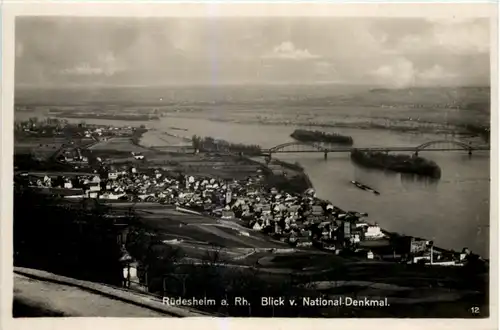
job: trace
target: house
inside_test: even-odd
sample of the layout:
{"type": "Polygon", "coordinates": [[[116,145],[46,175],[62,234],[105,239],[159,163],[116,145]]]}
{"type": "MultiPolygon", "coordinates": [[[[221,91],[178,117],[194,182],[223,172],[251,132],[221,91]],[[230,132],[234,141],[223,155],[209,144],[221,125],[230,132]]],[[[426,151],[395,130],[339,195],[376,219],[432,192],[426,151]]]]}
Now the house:
{"type": "Polygon", "coordinates": [[[321,206],[317,205],[313,205],[312,208],[311,214],[314,216],[319,216],[323,215],[324,211],[323,213],[323,208],[321,206]]]}
{"type": "Polygon", "coordinates": [[[43,181],[43,182],[45,185],[49,185],[51,182],[51,178],[47,176],[44,176],[43,181]]]}
{"type": "Polygon", "coordinates": [[[223,210],[222,213],[221,219],[233,219],[235,216],[234,212],[226,210],[223,210]]]}
{"type": "Polygon", "coordinates": [[[89,198],[98,198],[98,193],[95,191],[88,191],[87,193],[89,198]]]}
{"type": "Polygon", "coordinates": [[[414,264],[421,263],[430,263],[431,261],[431,259],[430,254],[424,254],[424,255],[413,257],[412,261],[414,264]]]}
{"type": "Polygon", "coordinates": [[[271,213],[271,205],[267,204],[262,205],[261,203],[260,208],[262,212],[262,215],[270,215],[271,213]]]}
{"type": "Polygon", "coordinates": [[[99,197],[99,198],[104,199],[113,200],[117,200],[121,197],[125,196],[125,194],[120,194],[106,193],[100,196],[99,197]]]}
{"type": "Polygon", "coordinates": [[[377,225],[371,225],[366,227],[365,238],[368,239],[377,239],[385,237],[385,236],[382,232],[380,227],[377,225]]]}
{"type": "Polygon", "coordinates": [[[258,231],[262,230],[262,225],[258,222],[260,221],[256,221],[253,225],[252,228],[253,230],[257,230],[258,231]]]}
{"type": "Polygon", "coordinates": [[[415,254],[421,252],[427,251],[428,247],[427,246],[427,241],[425,240],[421,240],[414,238],[412,238],[410,244],[410,252],[411,254],[415,254]]]}
{"type": "Polygon", "coordinates": [[[112,171],[113,172],[109,172],[108,175],[108,179],[113,180],[117,179],[118,177],[118,172],[112,171]]]}
{"type": "Polygon", "coordinates": [[[94,182],[90,182],[89,184],[88,182],[89,191],[90,191],[94,192],[99,191],[101,190],[100,183],[94,182]]]}

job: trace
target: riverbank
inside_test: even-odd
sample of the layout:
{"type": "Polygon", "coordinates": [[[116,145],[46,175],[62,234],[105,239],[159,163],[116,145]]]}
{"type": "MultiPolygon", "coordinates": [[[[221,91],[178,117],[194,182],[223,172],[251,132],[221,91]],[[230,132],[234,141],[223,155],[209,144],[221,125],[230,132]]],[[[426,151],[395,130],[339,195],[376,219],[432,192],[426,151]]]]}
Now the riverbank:
{"type": "MultiPolygon", "coordinates": [[[[469,157],[465,151],[438,153],[421,153],[421,155],[438,163],[442,170],[440,182],[430,181],[425,178],[410,177],[396,173],[371,169],[357,165],[350,160],[348,155],[330,155],[328,160],[324,161],[322,155],[304,154],[281,154],[276,157],[290,163],[300,162],[310,178],[318,195],[348,209],[359,209],[370,214],[370,221],[378,223],[388,230],[418,237],[428,237],[445,248],[458,250],[465,246],[485,257],[489,255],[488,245],[489,199],[487,192],[489,188],[488,178],[482,173],[489,173],[489,159],[487,153],[478,152],[469,157]],[[380,197],[364,192],[351,184],[350,180],[357,180],[372,187],[381,193],[380,197]],[[461,220],[463,215],[479,219],[473,222],[461,220]],[[383,205],[400,205],[400,208],[388,208],[383,205]],[[470,200],[471,204],[460,203],[461,200],[470,200]],[[461,224],[456,232],[457,222],[461,224]],[[441,225],[447,230],[439,230],[441,225]]],[[[183,117],[170,119],[171,125],[190,129],[186,135],[193,134],[219,136],[229,141],[255,143],[267,148],[286,142],[294,128],[290,127],[222,124],[198,119],[187,119],[183,117]],[[258,135],[253,133],[258,129],[263,133],[258,135]],[[230,132],[239,132],[233,138],[230,132]]],[[[365,130],[339,130],[340,133],[354,136],[357,145],[364,147],[402,146],[417,145],[433,140],[446,139],[437,135],[417,135],[365,130]]],[[[165,123],[161,129],[169,126],[165,123]]],[[[184,132],[174,132],[180,135],[184,132]]]]}
{"type": "MultiPolygon", "coordinates": [[[[311,180],[300,165],[296,163],[291,163],[275,159],[268,164],[262,157],[254,157],[260,147],[256,145],[232,144],[224,140],[222,146],[237,148],[240,152],[240,154],[232,156],[238,158],[234,160],[235,164],[243,162],[257,166],[261,168],[266,176],[266,184],[269,189],[273,187],[282,190],[289,190],[295,193],[301,193],[308,189],[313,187],[311,180]],[[250,151],[248,153],[242,152],[244,150],[250,151]]],[[[143,131],[138,131],[133,140],[134,144],[146,148],[153,151],[165,150],[169,147],[153,147],[150,143],[144,141],[144,135],[151,131],[146,129],[143,131]]],[[[158,142],[163,145],[167,141],[158,136],[158,134],[166,135],[182,141],[184,143],[193,141],[189,138],[166,131],[160,133],[155,131],[156,138],[160,138],[158,142]]],[[[214,154],[210,157],[218,158],[222,161],[223,157],[227,163],[227,156],[217,155],[218,149],[212,150],[208,148],[210,150],[203,150],[198,154],[192,156],[195,157],[203,157],[204,151],[209,154],[214,154]]],[[[209,138],[194,137],[198,139],[197,143],[200,144],[203,139],[209,147],[215,147],[217,139],[209,138]]],[[[155,137],[148,136],[147,138],[154,141],[155,137]]]]}
{"type": "MultiPolygon", "coordinates": [[[[199,295],[217,298],[224,288],[231,288],[228,295],[244,296],[259,307],[259,298],[264,294],[275,296],[309,296],[322,294],[318,290],[326,289],[326,294],[342,295],[345,289],[338,281],[351,281],[345,284],[353,293],[368,290],[366,296],[379,296],[381,292],[374,292],[378,283],[387,283],[399,286],[409,287],[413,295],[421,291],[420,286],[428,288],[430,283],[449,275],[457,279],[463,278],[454,269],[416,268],[402,264],[365,261],[355,257],[342,257],[300,248],[283,250],[279,247],[287,244],[273,241],[257,231],[251,229],[238,219],[222,220],[218,217],[192,214],[185,214],[159,204],[154,208],[141,209],[141,203],[137,203],[134,208],[140,218],[141,228],[147,227],[155,232],[156,237],[153,241],[164,242],[152,249],[150,244],[151,240],[141,239],[142,228],[135,232],[139,235],[127,234],[127,249],[133,257],[142,257],[146,251],[150,251],[164,258],[161,263],[155,263],[149,268],[147,277],[142,277],[137,267],[137,279],[148,278],[147,287],[150,292],[163,296],[198,297],[199,295]],[[180,252],[176,264],[182,268],[181,274],[190,274],[182,286],[176,281],[161,282],[162,275],[173,270],[161,266],[168,266],[167,253],[173,249],[180,252]],[[222,262],[209,261],[207,254],[215,244],[215,251],[221,251],[222,262]],[[332,288],[314,288],[318,281],[330,281],[337,284],[332,288]],[[298,291],[297,283],[307,285],[312,284],[312,290],[298,291]],[[233,282],[233,279],[245,279],[244,275],[249,275],[251,282],[233,282]],[[420,279],[416,281],[415,277],[424,277],[425,285],[420,279]],[[184,264],[181,255],[186,257],[184,264]],[[253,247],[256,253],[250,253],[253,247]],[[142,251],[141,245],[147,249],[142,251]],[[195,259],[202,260],[199,264],[195,259]],[[158,267],[156,273],[153,267],[158,267]]],[[[449,299],[454,300],[465,293],[461,283],[451,283],[447,282],[444,289],[429,290],[425,295],[431,301],[440,297],[443,290],[456,289],[461,291],[449,299]]],[[[386,290],[383,295],[389,297],[391,305],[405,306],[396,292],[389,294],[385,285],[381,290],[386,290]]],[[[248,187],[245,182],[240,182],[239,187],[243,189],[233,189],[240,196],[245,196],[247,192],[253,192],[255,188],[248,187]]],[[[267,312],[252,308],[252,316],[265,316],[267,312]]],[[[269,203],[273,197],[269,193],[262,190],[264,199],[269,203]]],[[[237,316],[246,311],[231,310],[226,312],[232,316],[237,316]]],[[[307,196],[297,197],[299,202],[309,200],[307,196]]],[[[178,187],[184,187],[184,182],[178,181],[178,187]]],[[[328,315],[334,316],[336,311],[330,311],[328,315]]],[[[277,308],[276,313],[287,312],[277,308]]],[[[187,187],[182,191],[196,190],[187,187]]],[[[296,309],[290,313],[303,312],[296,309]]],[[[29,226],[22,226],[26,229],[33,229],[29,226]]],[[[101,218],[96,223],[104,223],[101,218]]],[[[225,182],[218,180],[217,185],[225,182]]],[[[94,249],[98,254],[101,249],[94,249]]],[[[117,241],[111,237],[110,242],[117,241]]],[[[405,300],[410,304],[412,299],[405,300]]],[[[23,204],[17,203],[21,209],[23,204]]],[[[193,183],[200,182],[195,179],[193,183]]]]}
{"type": "Polygon", "coordinates": [[[160,118],[159,116],[141,115],[117,115],[95,114],[72,114],[56,113],[55,116],[59,118],[85,119],[91,119],[93,120],[98,119],[109,120],[132,121],[148,121],[159,120],[160,118]]]}
{"type": "MultiPolygon", "coordinates": [[[[260,166],[265,170],[263,172],[266,176],[266,185],[268,189],[275,188],[281,191],[300,194],[310,188],[314,188],[313,184],[305,170],[299,163],[294,163],[283,161],[284,160],[273,159],[268,162],[263,158],[257,157],[249,157],[239,156],[243,159],[260,166]]],[[[383,233],[387,233],[387,238],[405,236],[382,229],[383,233]]],[[[447,251],[444,249],[436,248],[436,251],[447,251]]],[[[321,200],[328,204],[332,204],[327,200],[321,200]]],[[[341,208],[335,207],[339,210],[343,210],[341,208]]],[[[217,171],[213,173],[216,175],[217,171]]]]}
{"type": "Polygon", "coordinates": [[[207,118],[209,120],[215,122],[220,122],[240,124],[255,124],[269,126],[282,126],[301,127],[329,129],[335,128],[367,130],[382,130],[402,133],[419,134],[446,134],[458,137],[478,137],[487,143],[489,140],[490,127],[486,126],[476,126],[468,124],[449,124],[447,125],[430,121],[396,120],[388,120],[384,119],[367,121],[363,122],[355,119],[351,122],[347,120],[339,120],[334,123],[330,123],[311,121],[292,121],[267,118],[265,120],[253,119],[239,120],[235,119],[207,118]]]}

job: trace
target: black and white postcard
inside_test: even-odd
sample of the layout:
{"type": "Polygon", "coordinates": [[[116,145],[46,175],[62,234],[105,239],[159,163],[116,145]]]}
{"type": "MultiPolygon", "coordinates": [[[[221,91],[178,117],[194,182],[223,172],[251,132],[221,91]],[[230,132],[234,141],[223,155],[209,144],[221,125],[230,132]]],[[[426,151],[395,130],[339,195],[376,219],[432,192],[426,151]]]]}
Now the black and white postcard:
{"type": "MultiPolygon", "coordinates": [[[[76,327],[83,325],[73,317],[138,318],[200,318],[194,328],[220,322],[216,318],[236,318],[248,326],[316,324],[326,328],[365,319],[364,328],[393,320],[401,328],[442,328],[443,322],[469,322],[470,328],[493,329],[497,306],[498,153],[497,110],[497,7],[492,4],[265,4],[69,3],[63,4],[6,4],[3,12],[2,203],[2,261],[4,310],[14,324],[27,321],[35,329],[38,319],[69,320],[76,327]]],[[[182,324],[177,320],[156,323],[162,327],[182,324]]]]}

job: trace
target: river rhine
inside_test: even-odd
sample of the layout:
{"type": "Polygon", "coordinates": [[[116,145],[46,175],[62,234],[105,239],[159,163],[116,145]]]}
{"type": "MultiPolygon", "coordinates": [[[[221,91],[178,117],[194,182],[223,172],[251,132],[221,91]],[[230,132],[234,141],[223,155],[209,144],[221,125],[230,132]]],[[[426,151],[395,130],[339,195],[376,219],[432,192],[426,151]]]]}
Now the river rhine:
{"type": "MultiPolygon", "coordinates": [[[[405,177],[398,174],[389,175],[377,170],[366,170],[352,164],[348,154],[341,153],[337,154],[330,153],[326,162],[321,153],[291,154],[275,154],[281,159],[300,163],[309,175],[319,197],[327,199],[342,209],[368,212],[369,220],[388,230],[433,240],[437,246],[459,250],[466,246],[476,253],[485,256],[489,255],[489,217],[490,161],[489,152],[476,152],[470,158],[464,150],[450,152],[422,152],[421,156],[434,160],[439,164],[442,170],[442,177],[438,182],[432,183],[405,177]],[[378,196],[358,189],[351,184],[349,180],[357,180],[374,188],[380,192],[378,196]]],[[[172,126],[189,130],[185,132],[178,132],[190,136],[194,134],[204,136],[210,136],[240,143],[258,144],[266,149],[292,140],[289,135],[294,130],[293,126],[262,125],[220,122],[194,118],[163,117],[160,122],[148,123],[148,125],[162,131],[172,126]]],[[[428,141],[444,139],[444,136],[397,133],[385,130],[335,129],[339,132],[352,136],[356,146],[415,146],[428,141]]]]}
{"type": "MultiPolygon", "coordinates": [[[[329,200],[335,205],[345,210],[354,210],[368,213],[368,221],[377,223],[386,230],[433,240],[437,246],[458,250],[466,247],[485,257],[489,257],[489,225],[490,161],[489,152],[475,152],[470,158],[466,151],[452,151],[450,152],[420,152],[421,156],[434,160],[440,165],[442,172],[441,179],[435,183],[410,178],[397,174],[389,174],[376,170],[369,170],[358,167],[352,163],[347,153],[329,154],[326,161],[321,153],[291,154],[277,154],[273,156],[287,161],[298,162],[305,168],[316,190],[318,197],[329,200]],[[378,196],[359,189],[350,184],[350,180],[357,180],[381,192],[378,196]]],[[[238,143],[258,144],[266,149],[292,140],[289,135],[293,132],[295,126],[266,125],[220,122],[199,118],[173,117],[163,117],[157,122],[143,122],[149,127],[190,137],[194,134],[202,136],[210,136],[238,143]],[[172,131],[171,127],[187,129],[187,131],[172,131]]],[[[441,140],[447,137],[437,135],[400,133],[387,130],[335,129],[336,132],[352,136],[356,146],[415,146],[434,140],[441,140]]],[[[85,119],[86,123],[110,125],[138,125],[142,122],[113,121],[85,119]]]]}

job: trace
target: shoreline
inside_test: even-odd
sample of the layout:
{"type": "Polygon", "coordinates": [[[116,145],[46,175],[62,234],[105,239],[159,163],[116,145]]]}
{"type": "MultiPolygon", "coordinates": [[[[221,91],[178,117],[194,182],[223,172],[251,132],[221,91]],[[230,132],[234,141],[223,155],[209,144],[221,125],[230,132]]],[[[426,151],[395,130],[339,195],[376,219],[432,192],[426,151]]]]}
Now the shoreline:
{"type": "Polygon", "coordinates": [[[118,115],[110,115],[97,113],[93,114],[82,114],[84,115],[76,114],[56,113],[52,113],[51,115],[57,118],[79,119],[86,120],[84,119],[96,120],[94,119],[110,120],[125,121],[144,122],[157,121],[161,119],[161,117],[154,115],[150,116],[145,114],[135,115],[128,115],[124,114],[118,115]]]}
{"type": "MultiPolygon", "coordinates": [[[[455,123],[447,125],[436,121],[422,121],[416,122],[403,119],[395,120],[392,125],[382,123],[386,119],[378,119],[381,123],[364,121],[355,122],[345,121],[341,119],[335,123],[307,122],[292,122],[288,120],[262,120],[262,118],[254,118],[246,120],[226,119],[208,117],[206,120],[223,123],[225,122],[239,124],[262,125],[271,126],[273,125],[280,126],[323,128],[357,129],[358,130],[381,130],[398,133],[421,134],[449,134],[467,138],[479,138],[485,143],[485,133],[480,128],[468,123],[455,123]],[[407,126],[404,123],[417,123],[417,125],[407,126]],[[403,123],[403,126],[398,124],[403,123]]],[[[119,120],[125,122],[129,121],[132,123],[140,121],[145,122],[156,122],[171,116],[168,112],[165,116],[161,116],[156,119],[119,118],[120,116],[112,118],[103,118],[103,116],[94,116],[96,117],[86,116],[82,117],[78,116],[62,116],[59,114],[51,114],[57,118],[80,119],[85,119],[92,120],[96,119],[107,120],[119,120]]],[[[489,133],[491,128],[486,124],[481,126],[489,133]]],[[[183,116],[181,113],[180,118],[195,119],[199,117],[183,116]]],[[[21,112],[37,114],[35,110],[27,110],[21,112]]],[[[174,116],[179,118],[179,113],[174,116]]]]}
{"type": "MultiPolygon", "coordinates": [[[[162,147],[149,146],[149,147],[141,143],[144,134],[150,131],[155,131],[162,134],[180,139],[186,142],[190,142],[193,140],[184,136],[171,133],[167,131],[162,131],[160,132],[155,129],[148,129],[146,128],[136,136],[132,137],[132,143],[137,146],[151,150],[149,151],[159,152],[158,148],[162,147]]],[[[293,171],[297,173],[300,178],[305,181],[306,185],[304,191],[310,188],[314,188],[313,184],[305,170],[299,165],[275,159],[273,162],[278,165],[282,167],[293,171]]],[[[239,157],[241,157],[250,163],[258,165],[264,168],[268,174],[268,175],[275,176],[272,172],[272,169],[267,165],[265,161],[260,162],[252,158],[256,157],[250,156],[246,156],[244,155],[239,157]]]]}
{"type": "MultiPolygon", "coordinates": [[[[369,130],[382,130],[399,133],[420,134],[448,134],[466,137],[480,138],[483,140],[481,133],[468,129],[466,124],[451,124],[447,126],[438,122],[419,122],[417,126],[391,125],[387,125],[370,122],[348,122],[342,121],[335,123],[298,122],[282,121],[274,121],[270,120],[266,121],[259,119],[241,120],[214,118],[206,118],[207,120],[215,122],[254,125],[304,127],[317,128],[337,128],[346,129],[369,130]]],[[[186,116],[187,119],[196,119],[197,117],[186,116]]],[[[408,121],[402,120],[397,120],[395,121],[403,123],[408,121]]]]}
{"type": "MultiPolygon", "coordinates": [[[[305,169],[300,166],[300,164],[295,164],[291,163],[281,160],[273,160],[274,162],[282,167],[290,169],[298,173],[301,178],[306,182],[307,187],[304,191],[310,188],[314,189],[314,186],[310,178],[305,169]]],[[[382,233],[386,236],[386,239],[390,239],[394,237],[408,237],[413,238],[419,240],[427,240],[427,239],[410,235],[403,235],[396,232],[392,232],[381,227],[380,229],[382,233]]],[[[255,164],[256,163],[265,168],[272,174],[272,169],[268,166],[264,160],[262,162],[258,161],[247,156],[242,156],[248,161],[255,164]]],[[[441,248],[437,246],[433,246],[434,251],[439,253],[448,252],[457,252],[453,249],[449,249],[441,248]]],[[[186,140],[191,140],[188,138],[171,134],[167,132],[163,132],[164,134],[177,137],[186,140]]],[[[142,135],[149,130],[145,128],[145,131],[140,134],[138,142],[138,146],[144,147],[140,142],[142,135]]],[[[332,204],[329,200],[321,198],[321,196],[316,196],[317,200],[325,201],[332,204]]],[[[366,220],[362,222],[369,224],[374,224],[366,220]]],[[[483,260],[489,261],[489,258],[484,258],[480,256],[483,260]]],[[[153,147],[149,147],[148,149],[157,151],[153,147]]],[[[335,205],[339,210],[343,210],[343,209],[335,205]]]]}
{"type": "MultiPolygon", "coordinates": [[[[142,144],[141,140],[144,134],[149,131],[152,131],[185,140],[186,141],[191,139],[184,136],[169,132],[162,132],[155,128],[137,127],[134,135],[130,137],[131,143],[139,147],[152,152],[161,154],[165,152],[161,151],[161,147],[147,147],[142,144]]],[[[304,188],[301,192],[305,191],[308,187],[314,189],[314,185],[305,169],[301,167],[297,169],[297,164],[293,164],[282,160],[274,159],[275,165],[279,165],[283,167],[287,167],[299,174],[305,183],[304,188]]],[[[258,163],[262,168],[266,168],[272,172],[267,165],[264,159],[257,161],[256,157],[248,156],[240,156],[250,163],[254,164],[258,163]]],[[[391,232],[382,228],[381,229],[392,235],[400,235],[396,232],[391,232]]],[[[483,259],[489,260],[487,254],[482,254],[483,259]]],[[[179,148],[177,149],[183,153],[186,152],[185,148],[179,148]]],[[[447,249],[443,248],[442,250],[450,251],[458,247],[450,248],[447,249]]],[[[329,200],[324,199],[319,196],[318,200],[327,201],[329,200]]],[[[97,126],[106,126],[104,125],[94,124],[97,126]]],[[[463,243],[464,247],[469,243],[463,243]]],[[[413,237],[410,235],[403,235],[408,236],[413,237]]],[[[171,151],[174,153],[177,151],[171,151]]],[[[166,151],[167,153],[171,152],[166,151]]]]}

